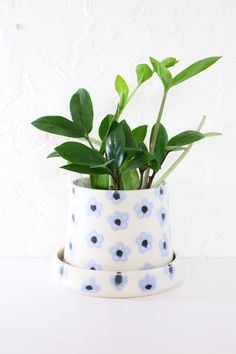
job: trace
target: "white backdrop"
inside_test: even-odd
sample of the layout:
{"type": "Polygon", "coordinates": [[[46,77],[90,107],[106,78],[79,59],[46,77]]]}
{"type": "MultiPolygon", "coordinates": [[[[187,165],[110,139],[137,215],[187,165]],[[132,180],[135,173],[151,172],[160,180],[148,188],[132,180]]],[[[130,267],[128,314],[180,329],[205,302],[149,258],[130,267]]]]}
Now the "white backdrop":
{"type": "MultiPolygon", "coordinates": [[[[190,154],[168,180],[170,193],[173,239],[182,256],[236,256],[236,184],[235,145],[236,123],[235,111],[236,21],[236,2],[228,0],[121,0],[117,1],[105,0],[0,0],[0,154],[1,158],[0,209],[0,255],[25,256],[49,256],[64,238],[67,205],[66,188],[67,172],[58,169],[59,160],[46,160],[45,156],[64,139],[38,131],[30,125],[31,121],[43,115],[56,114],[68,116],[68,103],[71,96],[79,87],[87,87],[93,98],[97,123],[106,113],[114,111],[117,98],[113,85],[114,79],[118,73],[125,77],[131,87],[135,85],[135,66],[140,63],[148,62],[149,55],[161,59],[167,56],[174,56],[181,60],[174,71],[178,71],[194,61],[207,56],[223,55],[223,59],[204,73],[172,89],[167,100],[163,121],[171,134],[196,127],[204,113],[208,116],[205,130],[221,131],[224,136],[197,143],[190,154]]],[[[153,79],[142,87],[123,115],[133,126],[146,122],[154,123],[162,88],[157,78],[153,79]]]]}

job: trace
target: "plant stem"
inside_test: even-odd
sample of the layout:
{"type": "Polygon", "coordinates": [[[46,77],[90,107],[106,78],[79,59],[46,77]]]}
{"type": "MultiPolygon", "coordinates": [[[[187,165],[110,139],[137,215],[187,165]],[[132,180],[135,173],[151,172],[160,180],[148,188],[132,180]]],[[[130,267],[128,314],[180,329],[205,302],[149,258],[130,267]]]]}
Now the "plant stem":
{"type": "Polygon", "coordinates": [[[91,148],[94,149],[95,149],[93,145],[89,136],[90,135],[86,135],[85,138],[88,142],[91,148]]]}
{"type": "MultiPolygon", "coordinates": [[[[178,158],[170,167],[158,180],[153,186],[155,188],[159,186],[179,164],[187,154],[192,147],[193,146],[193,142],[192,144],[189,144],[186,149],[178,158]]],[[[198,127],[197,126],[197,131],[200,131],[204,124],[206,119],[206,116],[203,116],[203,117],[198,127]]]]}
{"type": "MultiPolygon", "coordinates": [[[[150,141],[150,145],[149,147],[150,153],[153,153],[154,151],[156,141],[158,133],[161,120],[165,103],[168,90],[167,92],[166,89],[163,93],[163,94],[159,110],[156,121],[153,133],[152,138],[150,141]]],[[[150,168],[148,168],[145,173],[144,179],[143,188],[148,188],[148,184],[150,168]]]]}
{"type": "Polygon", "coordinates": [[[152,183],[155,176],[157,172],[155,171],[154,170],[151,176],[149,176],[148,185],[147,183],[147,188],[151,188],[152,183]]]}
{"type": "Polygon", "coordinates": [[[142,188],[143,180],[144,173],[145,171],[140,169],[139,171],[140,173],[140,183],[138,189],[141,189],[142,188]]]}

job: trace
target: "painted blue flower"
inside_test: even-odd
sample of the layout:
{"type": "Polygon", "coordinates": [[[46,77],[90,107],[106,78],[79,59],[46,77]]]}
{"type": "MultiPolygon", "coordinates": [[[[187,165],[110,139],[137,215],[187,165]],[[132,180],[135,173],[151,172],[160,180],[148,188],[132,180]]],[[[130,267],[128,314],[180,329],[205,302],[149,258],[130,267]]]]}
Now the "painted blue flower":
{"type": "Polygon", "coordinates": [[[77,249],[76,244],[75,244],[71,241],[69,241],[68,248],[67,248],[69,252],[70,258],[74,259],[73,258],[75,257],[76,251],[77,249]]]}
{"type": "Polygon", "coordinates": [[[92,197],[88,202],[86,205],[87,214],[90,216],[92,216],[99,217],[102,209],[102,204],[97,201],[96,198],[92,197]]]}
{"type": "Polygon", "coordinates": [[[70,215],[70,220],[71,224],[75,227],[77,227],[79,218],[77,213],[76,212],[74,208],[72,209],[71,209],[70,213],[69,217],[70,215]]]}
{"type": "Polygon", "coordinates": [[[155,290],[157,286],[156,282],[156,278],[154,276],[150,276],[148,273],[144,278],[139,281],[139,286],[141,290],[146,292],[147,291],[155,290]]]}
{"type": "Polygon", "coordinates": [[[78,196],[78,187],[77,189],[75,185],[73,185],[71,191],[73,196],[76,197],[78,196]]]}
{"type": "Polygon", "coordinates": [[[87,264],[86,262],[85,269],[96,270],[100,270],[102,269],[101,265],[97,264],[95,260],[90,260],[87,264]]]}
{"type": "Polygon", "coordinates": [[[150,217],[150,216],[152,212],[153,204],[146,199],[142,199],[140,203],[138,203],[134,206],[134,210],[138,218],[150,217]]]}
{"type": "Polygon", "coordinates": [[[159,248],[161,252],[162,257],[167,257],[169,254],[169,242],[167,236],[164,234],[162,239],[159,242],[159,248]]]}
{"type": "Polygon", "coordinates": [[[174,276],[176,270],[174,265],[170,264],[169,264],[165,266],[164,269],[165,272],[170,280],[173,280],[174,276]]]}
{"type": "Polygon", "coordinates": [[[162,201],[164,198],[166,194],[166,189],[165,184],[162,184],[161,186],[156,189],[155,190],[155,195],[162,201]]]}
{"type": "Polygon", "coordinates": [[[158,217],[161,228],[166,222],[167,220],[167,212],[165,208],[161,207],[157,213],[157,217],[158,217]]]}
{"type": "Polygon", "coordinates": [[[148,263],[145,263],[142,268],[139,269],[142,270],[150,269],[154,268],[154,266],[148,263]]]}
{"type": "Polygon", "coordinates": [[[152,236],[143,232],[142,232],[136,240],[136,244],[137,243],[139,247],[139,251],[142,253],[143,253],[151,249],[152,247],[152,236]]]}
{"type": "Polygon", "coordinates": [[[128,255],[130,252],[131,251],[129,247],[125,246],[123,243],[119,242],[114,246],[110,247],[109,250],[112,256],[112,259],[117,262],[123,262],[127,261],[128,257],[128,255]]]}
{"type": "Polygon", "coordinates": [[[88,292],[92,293],[97,292],[100,290],[100,287],[96,282],[95,278],[91,278],[83,284],[81,288],[82,291],[84,292],[88,292]]]}
{"type": "Polygon", "coordinates": [[[128,278],[127,276],[122,275],[122,273],[121,272],[117,272],[116,275],[111,276],[111,283],[113,286],[114,287],[118,290],[122,290],[125,285],[127,284],[128,278]]]}
{"type": "Polygon", "coordinates": [[[110,223],[111,227],[113,230],[126,229],[128,226],[128,222],[129,216],[127,212],[123,213],[116,211],[113,215],[108,217],[108,222],[110,223]]]}
{"type": "Polygon", "coordinates": [[[59,275],[59,279],[62,280],[66,279],[68,276],[68,269],[69,268],[65,267],[62,263],[59,267],[58,271],[59,275]]]}
{"type": "Polygon", "coordinates": [[[100,248],[104,239],[102,235],[98,234],[95,230],[90,231],[86,236],[86,239],[88,243],[89,247],[91,247],[100,248]]]}
{"type": "Polygon", "coordinates": [[[113,204],[118,204],[123,200],[125,199],[126,195],[124,191],[107,191],[106,195],[109,200],[111,200],[113,204]]]}

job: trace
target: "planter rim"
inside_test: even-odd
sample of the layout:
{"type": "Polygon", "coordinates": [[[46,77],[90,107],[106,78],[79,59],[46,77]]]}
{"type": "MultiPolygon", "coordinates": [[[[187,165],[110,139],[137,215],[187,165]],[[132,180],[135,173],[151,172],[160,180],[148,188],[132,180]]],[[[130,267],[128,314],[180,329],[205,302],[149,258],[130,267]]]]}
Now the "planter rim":
{"type": "Polygon", "coordinates": [[[162,182],[160,186],[156,187],[147,188],[143,189],[133,189],[135,190],[127,189],[113,189],[115,190],[103,189],[91,188],[89,182],[89,178],[87,177],[83,178],[79,178],[73,179],[75,178],[71,178],[68,180],[68,184],[70,187],[72,186],[78,189],[88,190],[92,190],[98,192],[104,193],[104,191],[113,192],[117,191],[118,192],[126,192],[132,193],[136,192],[140,193],[144,191],[146,192],[149,191],[157,190],[161,186],[165,186],[167,185],[165,181],[162,182]],[[81,181],[84,181],[86,185],[82,185],[81,181]]]}

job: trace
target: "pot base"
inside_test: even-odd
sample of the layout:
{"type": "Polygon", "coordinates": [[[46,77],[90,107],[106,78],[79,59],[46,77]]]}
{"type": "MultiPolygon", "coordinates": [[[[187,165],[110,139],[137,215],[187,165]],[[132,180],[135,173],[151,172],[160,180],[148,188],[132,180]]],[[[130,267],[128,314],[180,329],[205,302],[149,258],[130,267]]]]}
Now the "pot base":
{"type": "Polygon", "coordinates": [[[61,285],[69,289],[82,294],[99,297],[121,298],[134,297],[138,297],[156,294],[167,290],[180,283],[182,277],[181,264],[179,257],[175,254],[172,261],[166,265],[155,268],[144,269],[135,271],[109,271],[84,269],[73,266],[64,261],[64,249],[60,249],[55,256],[53,262],[52,275],[54,280],[61,285]]]}

